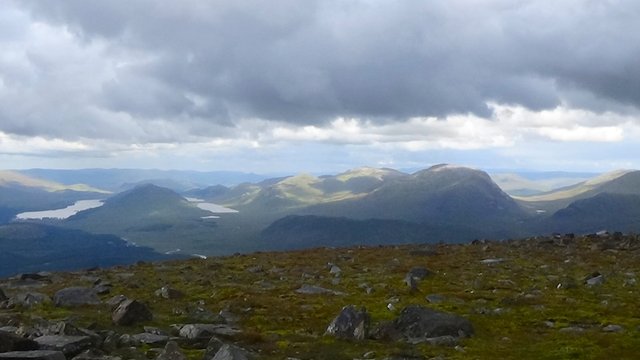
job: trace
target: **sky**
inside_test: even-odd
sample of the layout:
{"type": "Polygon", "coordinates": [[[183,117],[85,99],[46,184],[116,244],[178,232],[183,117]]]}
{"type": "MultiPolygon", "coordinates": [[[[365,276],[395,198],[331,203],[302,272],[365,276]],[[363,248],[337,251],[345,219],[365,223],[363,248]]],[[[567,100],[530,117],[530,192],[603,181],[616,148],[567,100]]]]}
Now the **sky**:
{"type": "Polygon", "coordinates": [[[452,163],[494,169],[597,171],[640,167],[640,4],[635,0],[463,0],[406,1],[384,0],[235,0],[231,1],[69,0],[60,1],[4,0],[0,12],[0,168],[76,168],[99,167],[251,171],[261,173],[288,172],[335,172],[361,166],[419,168],[439,163],[452,163]]]}

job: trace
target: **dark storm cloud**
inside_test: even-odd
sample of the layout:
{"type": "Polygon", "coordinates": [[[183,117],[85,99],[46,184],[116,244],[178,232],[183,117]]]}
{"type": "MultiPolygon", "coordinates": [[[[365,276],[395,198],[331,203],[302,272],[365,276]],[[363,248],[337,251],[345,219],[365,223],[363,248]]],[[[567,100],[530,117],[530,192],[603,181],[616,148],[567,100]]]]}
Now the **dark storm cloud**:
{"type": "MultiPolygon", "coordinates": [[[[492,114],[487,102],[520,105],[532,110],[550,109],[561,103],[601,111],[606,106],[640,108],[640,2],[634,1],[404,1],[147,1],[97,1],[69,0],[65,1],[20,1],[13,4],[26,7],[35,20],[69,28],[87,46],[97,41],[106,43],[104,54],[124,54],[141,62],[116,67],[113,76],[100,84],[89,99],[73,101],[76,107],[90,106],[139,119],[166,119],[187,122],[209,121],[230,127],[238,118],[256,118],[306,124],[327,122],[338,116],[365,118],[375,121],[403,120],[413,116],[444,116],[469,112],[486,118],[492,114]]],[[[64,53],[57,60],[65,62],[64,53]]]]}

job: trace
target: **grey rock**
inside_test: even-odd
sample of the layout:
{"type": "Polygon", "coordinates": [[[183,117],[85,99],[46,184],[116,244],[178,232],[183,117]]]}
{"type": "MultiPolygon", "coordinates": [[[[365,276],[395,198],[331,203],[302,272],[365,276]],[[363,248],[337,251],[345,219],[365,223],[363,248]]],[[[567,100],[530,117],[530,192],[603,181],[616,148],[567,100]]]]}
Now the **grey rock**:
{"type": "Polygon", "coordinates": [[[408,272],[407,276],[410,276],[417,280],[423,280],[427,277],[433,274],[434,273],[430,270],[424,267],[418,266],[420,267],[414,267],[408,272]]]}
{"type": "Polygon", "coordinates": [[[87,305],[96,305],[101,303],[100,299],[99,299],[95,290],[91,288],[79,287],[70,287],[59,290],[55,293],[53,299],[55,306],[62,307],[73,307],[87,305]]]}
{"type": "Polygon", "coordinates": [[[490,259],[485,259],[481,260],[481,263],[490,265],[494,264],[498,264],[503,262],[506,260],[502,258],[488,258],[490,259]]]}
{"type": "Polygon", "coordinates": [[[403,309],[398,317],[392,323],[384,325],[380,328],[376,330],[377,337],[399,340],[419,339],[439,337],[443,336],[464,337],[473,335],[474,331],[472,324],[466,319],[454,314],[442,312],[416,305],[412,305],[403,309]]]}
{"type": "Polygon", "coordinates": [[[453,347],[458,346],[459,342],[458,338],[450,335],[441,336],[428,338],[418,338],[408,339],[408,342],[412,344],[426,343],[433,346],[442,346],[453,347]]]}
{"type": "Polygon", "coordinates": [[[334,336],[343,339],[363,340],[368,337],[370,317],[365,308],[358,310],[355,305],[350,305],[344,307],[338,315],[327,328],[326,334],[334,336]]]}
{"type": "Polygon", "coordinates": [[[612,324],[605,326],[602,330],[605,332],[611,332],[616,333],[624,331],[624,329],[622,326],[614,324],[612,324]]]}
{"type": "Polygon", "coordinates": [[[66,356],[79,354],[80,352],[89,348],[93,345],[90,337],[86,336],[72,336],[50,335],[46,335],[34,339],[39,345],[41,350],[54,350],[63,352],[66,356]]]}
{"type": "Polygon", "coordinates": [[[96,349],[89,349],[79,354],[72,358],[72,360],[121,360],[121,358],[116,356],[112,356],[106,355],[101,351],[96,349]]]}
{"type": "Polygon", "coordinates": [[[248,360],[247,352],[240,348],[229,344],[224,344],[220,349],[215,355],[212,360],[248,360]]]}
{"type": "Polygon", "coordinates": [[[221,324],[189,324],[182,326],[179,332],[180,336],[185,338],[194,340],[197,339],[209,338],[213,336],[219,336],[228,337],[236,335],[240,333],[240,330],[231,327],[227,325],[221,324]]]}
{"type": "Polygon", "coordinates": [[[117,307],[118,305],[127,300],[127,297],[123,295],[116,295],[106,301],[106,303],[112,307],[113,308],[117,307]]]}
{"type": "Polygon", "coordinates": [[[332,265],[330,269],[329,273],[333,275],[338,276],[340,275],[342,271],[341,268],[336,265],[332,265]]]}
{"type": "Polygon", "coordinates": [[[99,295],[105,295],[110,293],[111,291],[111,286],[101,284],[94,286],[94,291],[99,295]]]}
{"type": "Polygon", "coordinates": [[[95,349],[90,349],[85,351],[84,351],[72,358],[72,360],[121,360],[121,358],[116,356],[112,356],[106,355],[102,351],[95,349]]]}
{"type": "Polygon", "coordinates": [[[169,339],[169,337],[165,335],[161,335],[149,333],[141,333],[132,335],[133,341],[140,343],[154,345],[162,345],[166,344],[169,339]]]}
{"type": "Polygon", "coordinates": [[[14,305],[19,305],[27,307],[30,307],[34,305],[46,303],[50,302],[51,300],[47,295],[40,293],[34,292],[25,293],[19,294],[9,299],[9,304],[14,305]]]}
{"type": "Polygon", "coordinates": [[[344,293],[337,291],[317,286],[305,284],[300,287],[300,288],[296,290],[296,293],[310,295],[330,294],[333,295],[344,295],[344,293]]]}
{"type": "Polygon", "coordinates": [[[446,299],[446,297],[442,295],[438,294],[429,294],[431,295],[427,295],[425,299],[430,303],[441,303],[445,301],[446,299]]]}
{"type": "Polygon", "coordinates": [[[206,346],[206,349],[205,354],[203,359],[205,360],[212,359],[218,352],[222,347],[225,343],[217,337],[213,336],[208,342],[206,346]]]}
{"type": "Polygon", "coordinates": [[[592,274],[585,279],[585,284],[590,287],[596,286],[604,284],[605,280],[605,276],[597,272],[592,274]]]}
{"type": "Polygon", "coordinates": [[[0,353],[0,359],[5,360],[66,360],[65,356],[62,352],[58,351],[44,350],[36,350],[32,351],[20,351],[0,353]]]}
{"type": "Polygon", "coordinates": [[[153,315],[146,305],[136,300],[125,300],[119,304],[112,314],[112,320],[114,324],[124,326],[132,325],[133,324],[144,321],[149,321],[153,319],[153,315]]]}
{"type": "Polygon", "coordinates": [[[9,332],[0,331],[0,352],[22,351],[35,350],[39,349],[39,345],[34,341],[17,335],[9,332]]]}
{"type": "Polygon", "coordinates": [[[168,286],[163,286],[163,287],[155,291],[155,295],[166,299],[178,299],[184,297],[184,293],[176,289],[172,288],[168,286]]]}
{"type": "Polygon", "coordinates": [[[166,343],[166,344],[162,352],[158,356],[155,360],[188,360],[184,353],[175,341],[170,341],[166,343]]]}

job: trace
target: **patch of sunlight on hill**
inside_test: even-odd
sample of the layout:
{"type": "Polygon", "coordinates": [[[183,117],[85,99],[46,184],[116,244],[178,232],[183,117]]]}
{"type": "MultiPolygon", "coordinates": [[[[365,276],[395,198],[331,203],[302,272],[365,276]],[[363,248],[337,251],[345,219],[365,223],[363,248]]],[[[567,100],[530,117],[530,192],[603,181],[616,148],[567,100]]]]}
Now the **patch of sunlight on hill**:
{"type": "Polygon", "coordinates": [[[561,189],[544,194],[529,196],[514,196],[516,199],[529,202],[548,201],[552,201],[572,198],[593,190],[606,183],[616,179],[630,172],[632,170],[618,170],[603,174],[594,178],[567,188],[561,189]]]}

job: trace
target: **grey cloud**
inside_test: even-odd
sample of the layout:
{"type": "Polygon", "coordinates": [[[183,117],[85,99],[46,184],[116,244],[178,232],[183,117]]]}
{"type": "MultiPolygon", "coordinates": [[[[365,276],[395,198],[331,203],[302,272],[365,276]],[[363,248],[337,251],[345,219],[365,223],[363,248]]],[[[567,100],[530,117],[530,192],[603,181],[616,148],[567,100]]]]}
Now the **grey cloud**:
{"type": "Polygon", "coordinates": [[[114,78],[104,82],[86,106],[101,106],[107,111],[130,114],[139,121],[158,118],[197,123],[200,130],[203,120],[230,127],[236,118],[257,118],[305,124],[322,124],[338,116],[366,118],[375,121],[400,121],[413,116],[445,116],[458,113],[472,113],[485,117],[492,116],[486,102],[518,104],[533,110],[550,109],[563,102],[600,112],[604,104],[638,111],[640,105],[640,3],[630,0],[612,2],[572,0],[563,2],[490,0],[478,2],[458,1],[218,1],[83,1],[24,1],[13,3],[29,10],[35,19],[67,27],[87,44],[104,40],[112,51],[152,59],[140,66],[115,69],[114,78]]]}

